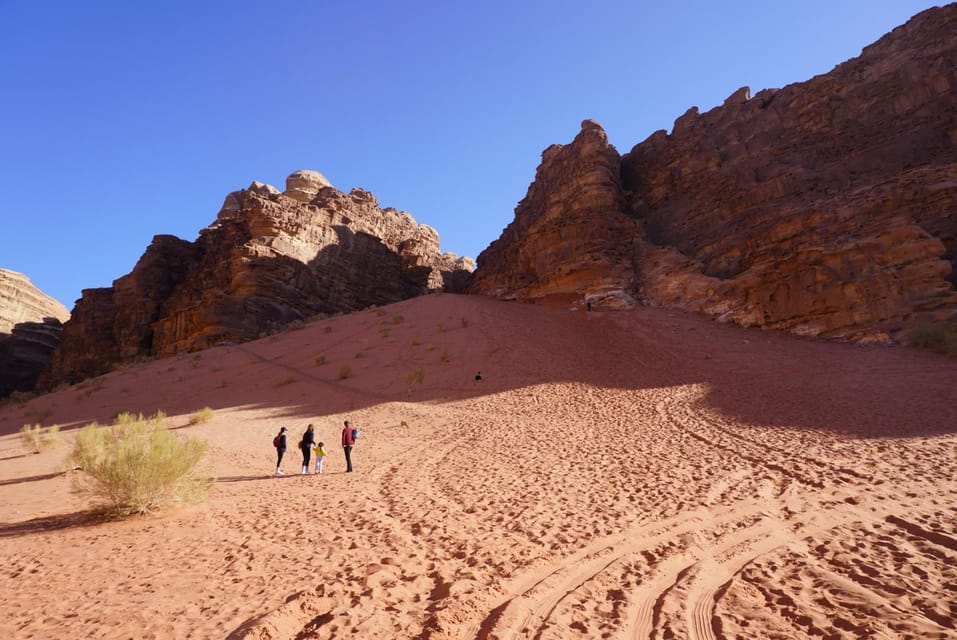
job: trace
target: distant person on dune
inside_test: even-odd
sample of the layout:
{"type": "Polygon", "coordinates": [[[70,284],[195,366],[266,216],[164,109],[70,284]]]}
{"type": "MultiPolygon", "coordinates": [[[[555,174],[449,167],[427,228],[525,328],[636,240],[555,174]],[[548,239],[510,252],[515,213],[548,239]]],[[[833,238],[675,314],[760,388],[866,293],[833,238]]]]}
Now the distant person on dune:
{"type": "Polygon", "coordinates": [[[309,424],[299,444],[303,457],[302,475],[307,475],[309,471],[310,455],[312,449],[315,443],[314,426],[313,424],[309,424]]]}
{"type": "Polygon", "coordinates": [[[273,444],[277,452],[277,456],[276,475],[283,475],[283,472],[280,467],[287,445],[286,440],[286,427],[281,427],[279,433],[274,437],[273,444]]]}
{"type": "Polygon", "coordinates": [[[342,432],[342,444],[347,466],[346,472],[353,472],[351,457],[351,452],[355,442],[354,433],[349,420],[345,420],[342,432]]]}

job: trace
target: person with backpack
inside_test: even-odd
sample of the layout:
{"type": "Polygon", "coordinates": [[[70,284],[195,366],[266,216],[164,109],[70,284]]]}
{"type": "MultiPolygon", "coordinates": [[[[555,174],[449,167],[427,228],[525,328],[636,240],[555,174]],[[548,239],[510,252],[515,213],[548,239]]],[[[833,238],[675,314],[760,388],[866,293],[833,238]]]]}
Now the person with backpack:
{"type": "Polygon", "coordinates": [[[344,451],[347,467],[346,472],[353,472],[351,457],[351,452],[355,442],[355,433],[359,430],[353,430],[349,420],[345,420],[342,432],[342,446],[344,451]]]}
{"type": "Polygon", "coordinates": [[[302,452],[303,458],[303,463],[301,475],[307,475],[309,471],[310,454],[315,443],[314,424],[309,424],[300,441],[299,446],[302,452]]]}
{"type": "Polygon", "coordinates": [[[287,445],[286,440],[286,434],[287,428],[282,426],[280,430],[273,440],[273,445],[277,451],[277,462],[275,475],[279,476],[284,474],[280,467],[287,445]]]}

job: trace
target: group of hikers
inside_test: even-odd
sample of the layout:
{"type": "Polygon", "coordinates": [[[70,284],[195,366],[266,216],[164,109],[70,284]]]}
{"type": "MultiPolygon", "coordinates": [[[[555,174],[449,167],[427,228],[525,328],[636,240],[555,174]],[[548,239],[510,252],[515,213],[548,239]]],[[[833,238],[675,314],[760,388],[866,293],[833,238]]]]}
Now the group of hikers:
{"type": "MultiPolygon", "coordinates": [[[[327,455],[323,442],[316,441],[315,428],[313,424],[309,424],[299,442],[298,447],[302,453],[303,459],[301,475],[308,475],[311,455],[315,454],[314,473],[320,475],[323,471],[324,459],[327,455]]],[[[357,428],[353,428],[349,420],[345,420],[342,432],[341,440],[346,462],[346,472],[353,472],[351,456],[352,449],[361,431],[357,428]]],[[[273,438],[273,444],[277,452],[277,461],[275,475],[285,475],[280,466],[287,447],[287,427],[281,427],[279,433],[273,438]]]]}

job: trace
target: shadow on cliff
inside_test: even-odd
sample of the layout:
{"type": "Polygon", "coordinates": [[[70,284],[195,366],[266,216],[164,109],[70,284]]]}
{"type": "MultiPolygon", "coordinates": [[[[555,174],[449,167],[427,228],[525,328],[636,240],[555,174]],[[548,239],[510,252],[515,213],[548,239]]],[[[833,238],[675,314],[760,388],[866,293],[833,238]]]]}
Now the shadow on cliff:
{"type": "Polygon", "coordinates": [[[59,339],[62,329],[62,324],[57,318],[46,317],[40,322],[24,322],[14,325],[10,333],[0,333],[0,398],[4,398],[17,391],[26,392],[33,390],[41,372],[49,365],[53,351],[59,343],[59,339]]]}
{"type": "Polygon", "coordinates": [[[22,425],[24,415],[44,413],[47,422],[70,428],[95,420],[108,424],[119,410],[150,414],[162,409],[176,426],[184,426],[190,413],[206,406],[216,410],[266,411],[271,421],[328,423],[333,417],[388,403],[397,403],[395,425],[418,403],[449,403],[482,397],[488,410],[506,411],[523,402],[521,390],[550,383],[566,383],[569,403],[590,387],[629,390],[678,388],[688,403],[743,424],[829,430],[857,437],[910,437],[957,432],[957,408],[952,401],[957,379],[957,360],[907,349],[832,343],[722,325],[696,315],[646,308],[629,311],[574,311],[564,308],[501,302],[482,297],[444,294],[427,296],[310,323],[304,327],[240,345],[224,346],[129,367],[17,406],[10,403],[0,411],[0,433],[12,433],[22,425]]]}

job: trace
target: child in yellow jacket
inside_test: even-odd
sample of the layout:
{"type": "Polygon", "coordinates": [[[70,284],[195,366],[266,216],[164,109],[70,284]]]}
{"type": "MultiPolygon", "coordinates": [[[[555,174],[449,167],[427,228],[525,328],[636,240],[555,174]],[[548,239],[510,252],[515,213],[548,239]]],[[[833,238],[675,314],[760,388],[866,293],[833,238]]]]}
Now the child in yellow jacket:
{"type": "Polygon", "coordinates": [[[313,451],[315,455],[315,473],[320,474],[322,473],[324,458],[326,457],[327,453],[322,442],[319,442],[314,445],[313,451]]]}

